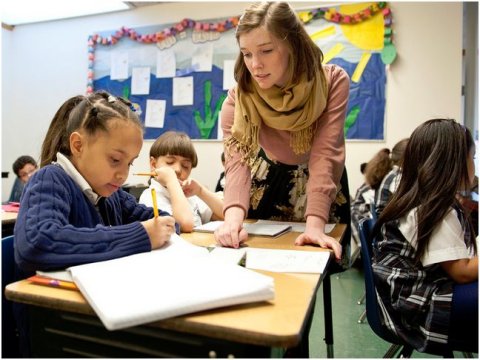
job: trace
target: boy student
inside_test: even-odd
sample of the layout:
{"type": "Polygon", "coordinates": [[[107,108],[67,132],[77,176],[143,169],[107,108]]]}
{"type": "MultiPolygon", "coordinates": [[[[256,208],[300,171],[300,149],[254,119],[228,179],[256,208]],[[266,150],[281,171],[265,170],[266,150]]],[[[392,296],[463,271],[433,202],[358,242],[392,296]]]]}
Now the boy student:
{"type": "Polygon", "coordinates": [[[27,155],[23,155],[16,159],[12,166],[14,172],[17,177],[15,181],[9,198],[9,202],[20,202],[20,198],[25,185],[29,179],[38,168],[37,163],[32,157],[27,155]]]}
{"type": "Polygon", "coordinates": [[[195,180],[189,177],[193,168],[197,166],[198,160],[196,152],[189,136],[183,132],[167,131],[154,142],[150,150],[150,170],[157,175],[150,180],[150,187],[144,191],[140,197],[139,202],[148,206],[152,205],[152,189],[156,192],[156,196],[160,208],[172,214],[179,225],[182,232],[191,232],[194,227],[212,220],[223,220],[223,202],[217,195],[195,180]]]}

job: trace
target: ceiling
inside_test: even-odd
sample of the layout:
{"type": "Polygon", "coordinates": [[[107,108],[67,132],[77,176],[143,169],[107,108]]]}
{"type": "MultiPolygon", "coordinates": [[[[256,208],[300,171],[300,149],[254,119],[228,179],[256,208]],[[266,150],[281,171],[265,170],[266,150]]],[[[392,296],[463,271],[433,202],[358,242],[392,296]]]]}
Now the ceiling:
{"type": "Polygon", "coordinates": [[[46,21],[50,21],[89,15],[93,15],[119,11],[123,11],[135,8],[157,4],[159,1],[131,1],[109,0],[84,0],[76,1],[54,0],[3,0],[0,4],[0,19],[3,27],[9,27],[46,21]]]}

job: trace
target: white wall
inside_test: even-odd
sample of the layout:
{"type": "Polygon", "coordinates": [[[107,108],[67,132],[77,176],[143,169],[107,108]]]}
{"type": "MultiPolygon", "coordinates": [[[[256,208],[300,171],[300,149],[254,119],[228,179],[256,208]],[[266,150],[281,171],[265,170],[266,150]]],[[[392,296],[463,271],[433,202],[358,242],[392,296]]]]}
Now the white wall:
{"type": "MultiPolygon", "coordinates": [[[[117,29],[122,26],[135,27],[176,22],[184,18],[191,18],[196,20],[239,15],[248,3],[244,2],[206,3],[195,2],[164,3],[118,13],[51,22],[17,26],[13,31],[2,29],[2,140],[1,171],[10,171],[10,178],[2,180],[2,200],[7,199],[13,180],[11,165],[19,155],[28,154],[38,158],[42,141],[52,117],[60,105],[71,96],[85,93],[87,66],[87,38],[94,32],[117,29]]],[[[434,116],[450,117],[461,120],[462,31],[462,2],[399,2],[390,4],[393,12],[395,39],[398,57],[388,72],[385,141],[378,142],[352,141],[347,142],[347,167],[352,195],[363,181],[359,168],[360,163],[367,161],[382,147],[391,147],[399,140],[407,136],[422,122],[434,116]]],[[[222,150],[222,143],[213,141],[195,141],[199,157],[199,165],[192,175],[212,189],[221,170],[220,154],[222,150]]],[[[145,169],[148,165],[148,152],[152,141],[145,141],[140,157],[135,163],[133,171],[145,169]]],[[[293,2],[293,6],[298,8],[326,6],[321,2],[293,2]]],[[[128,182],[137,183],[138,179],[130,177],[128,182]]]]}

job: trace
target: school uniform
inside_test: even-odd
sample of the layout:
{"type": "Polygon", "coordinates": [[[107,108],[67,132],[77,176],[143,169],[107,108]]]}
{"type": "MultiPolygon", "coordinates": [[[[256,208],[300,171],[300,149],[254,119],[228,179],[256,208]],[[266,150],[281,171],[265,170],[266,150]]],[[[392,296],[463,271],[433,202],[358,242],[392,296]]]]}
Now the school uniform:
{"type": "MultiPolygon", "coordinates": [[[[96,195],[87,182],[65,156],[57,153],[57,162],[42,168],[33,175],[26,185],[14,231],[15,237],[15,262],[24,273],[32,273],[36,270],[46,270],[61,269],[80,264],[108,260],[151,250],[150,238],[140,222],[153,217],[153,209],[137,204],[133,196],[120,189],[107,198],[96,195]]],[[[169,215],[163,211],[161,215],[169,215]]]]}
{"type": "Polygon", "coordinates": [[[351,203],[351,208],[350,206],[351,214],[352,238],[358,248],[360,245],[360,238],[358,232],[359,224],[363,221],[361,220],[372,218],[371,209],[371,205],[374,200],[375,191],[366,183],[363,183],[358,189],[354,199],[351,203]]]}
{"type": "Polygon", "coordinates": [[[424,352],[438,351],[448,343],[453,290],[455,283],[442,268],[440,262],[474,257],[474,251],[472,246],[466,246],[474,240],[469,237],[469,231],[464,230],[464,216],[460,209],[452,209],[433,232],[428,246],[418,265],[414,260],[416,251],[417,231],[416,209],[411,210],[407,215],[400,219],[385,224],[382,228],[382,236],[374,248],[374,254],[372,264],[383,320],[392,333],[396,334],[419,351],[424,352]]]}
{"type": "Polygon", "coordinates": [[[400,182],[401,175],[401,171],[400,166],[394,165],[392,169],[383,179],[379,187],[375,192],[375,207],[377,216],[379,216],[388,203],[396,189],[397,189],[400,182]]]}
{"type": "MultiPolygon", "coordinates": [[[[155,189],[158,207],[172,214],[172,203],[170,194],[167,189],[154,179],[152,177],[149,188],[143,191],[139,199],[139,203],[149,206],[153,206],[153,202],[151,193],[151,189],[155,189]]],[[[199,226],[210,221],[212,217],[213,213],[209,206],[197,196],[186,197],[189,204],[194,218],[194,226],[199,226]]]]}

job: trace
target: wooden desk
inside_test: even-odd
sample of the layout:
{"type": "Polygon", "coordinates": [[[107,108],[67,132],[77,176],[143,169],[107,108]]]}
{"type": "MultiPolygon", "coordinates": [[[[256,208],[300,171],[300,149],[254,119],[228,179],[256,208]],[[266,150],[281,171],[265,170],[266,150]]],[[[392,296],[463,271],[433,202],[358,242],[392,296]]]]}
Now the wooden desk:
{"type": "Polygon", "coordinates": [[[13,231],[18,214],[19,213],[13,212],[7,212],[3,211],[1,212],[2,216],[2,228],[1,232],[3,237],[11,235],[13,235],[13,231]]]}
{"type": "MultiPolygon", "coordinates": [[[[298,345],[303,335],[308,320],[313,311],[314,299],[322,279],[330,279],[326,274],[300,274],[261,272],[273,277],[275,282],[275,300],[267,302],[241,305],[201,312],[160,321],[124,330],[110,331],[106,330],[83,297],[79,292],[34,285],[25,280],[8,285],[5,291],[7,299],[29,305],[30,323],[32,327],[32,355],[41,357],[72,356],[129,357],[210,357],[214,355],[218,357],[269,357],[280,349],[289,348],[298,345]]],[[[292,244],[296,234],[289,233],[275,239],[252,236],[246,244],[252,247],[258,247],[320,251],[327,251],[313,246],[297,247],[292,244]]],[[[213,239],[211,234],[199,233],[181,235],[195,244],[210,245],[213,239]]],[[[342,225],[331,234],[340,240],[345,229],[342,225]]],[[[328,292],[324,292],[324,298],[330,295],[330,287],[328,282],[328,292]]]]}

